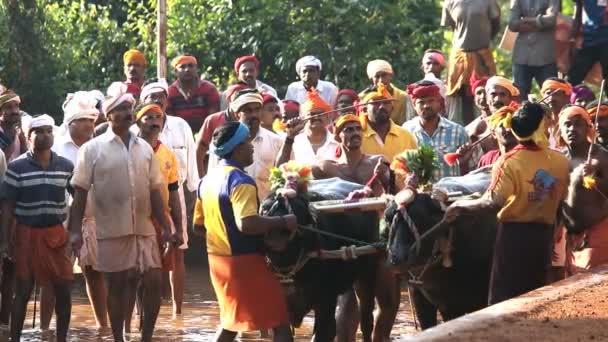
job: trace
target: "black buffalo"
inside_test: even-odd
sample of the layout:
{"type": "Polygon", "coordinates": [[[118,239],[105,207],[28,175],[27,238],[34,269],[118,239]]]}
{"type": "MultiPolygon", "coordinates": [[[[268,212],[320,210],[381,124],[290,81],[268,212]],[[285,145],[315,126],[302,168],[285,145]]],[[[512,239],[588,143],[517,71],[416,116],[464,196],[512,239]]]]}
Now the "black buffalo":
{"type": "MultiPolygon", "coordinates": [[[[356,281],[365,294],[361,299],[361,329],[365,339],[370,340],[373,327],[374,283],[379,257],[375,255],[361,256],[354,260],[345,261],[341,259],[324,259],[312,258],[303,263],[308,253],[323,250],[337,250],[344,246],[350,246],[354,243],[303,229],[293,236],[287,237],[284,231],[274,232],[266,238],[267,244],[273,247],[267,249],[267,256],[275,273],[290,279],[284,279],[291,325],[296,327],[300,326],[305,315],[312,310],[315,316],[314,331],[314,341],[333,341],[336,334],[336,324],[335,315],[338,296],[351,289],[356,281]],[[283,246],[277,248],[276,241],[284,242],[283,246]]],[[[264,200],[261,206],[262,215],[275,216],[293,213],[297,216],[299,225],[311,226],[320,230],[372,243],[378,241],[378,214],[374,212],[355,212],[340,214],[316,214],[309,209],[309,202],[331,199],[311,192],[298,194],[295,198],[288,199],[280,195],[272,194],[264,200]]]]}
{"type": "Polygon", "coordinates": [[[416,194],[413,200],[403,208],[399,208],[393,201],[385,211],[385,218],[390,227],[388,249],[388,263],[408,276],[414,307],[422,329],[428,328],[437,324],[437,310],[445,321],[452,319],[487,306],[491,264],[497,228],[496,212],[490,212],[474,216],[463,216],[450,224],[437,224],[442,220],[444,213],[439,204],[426,193],[416,194]],[[451,233],[451,253],[442,253],[451,257],[451,266],[438,250],[436,244],[448,240],[451,233]],[[416,245],[416,235],[422,236],[433,227],[438,228],[416,245]],[[405,218],[409,215],[410,221],[405,218]],[[413,226],[407,222],[413,222],[413,226]]]}

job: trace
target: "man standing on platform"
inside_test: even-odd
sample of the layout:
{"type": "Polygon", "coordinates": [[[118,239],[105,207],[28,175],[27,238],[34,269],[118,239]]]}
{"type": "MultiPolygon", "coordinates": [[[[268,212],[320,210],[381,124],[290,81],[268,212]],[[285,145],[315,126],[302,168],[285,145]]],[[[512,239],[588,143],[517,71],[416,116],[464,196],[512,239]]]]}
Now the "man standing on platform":
{"type": "Polygon", "coordinates": [[[320,80],[322,65],[320,60],[313,56],[306,56],[299,59],[296,64],[296,71],[301,80],[296,82],[291,83],[288,87],[285,97],[286,100],[293,100],[301,104],[306,101],[308,91],[312,88],[314,88],[326,103],[332,104],[336,102],[338,92],[338,88],[331,82],[320,80]]]}
{"type": "Polygon", "coordinates": [[[107,91],[107,95],[113,95],[122,92],[131,93],[135,98],[139,97],[144,83],[145,71],[147,64],[144,54],[140,51],[135,49],[132,49],[125,52],[123,56],[124,73],[127,81],[121,82],[115,82],[111,84],[107,91]]]}

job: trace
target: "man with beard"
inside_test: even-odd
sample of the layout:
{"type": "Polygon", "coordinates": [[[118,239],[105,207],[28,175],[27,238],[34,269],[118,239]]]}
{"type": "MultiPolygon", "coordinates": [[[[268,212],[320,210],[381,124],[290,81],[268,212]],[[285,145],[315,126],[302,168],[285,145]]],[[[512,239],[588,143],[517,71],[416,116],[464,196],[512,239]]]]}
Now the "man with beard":
{"type": "Polygon", "coordinates": [[[506,116],[504,124],[510,128],[520,144],[501,158],[493,167],[491,184],[484,196],[478,199],[457,201],[448,207],[445,214],[445,220],[450,223],[462,214],[474,214],[483,210],[499,210],[497,216],[499,226],[495,246],[490,283],[489,301],[490,305],[512,298],[545,285],[550,264],[553,237],[557,211],[566,194],[569,170],[568,161],[562,154],[546,147],[546,136],[542,124],[545,114],[543,105],[535,103],[524,103],[513,116],[506,116]]]}
{"type": "Polygon", "coordinates": [[[597,100],[590,103],[586,108],[591,118],[592,122],[596,120],[595,116],[599,115],[597,126],[596,129],[598,134],[596,139],[596,143],[600,144],[603,148],[608,148],[608,102],[601,103],[598,114],[598,100],[597,100]]]}
{"type": "Polygon", "coordinates": [[[551,147],[555,147],[556,143],[559,138],[559,128],[558,124],[559,114],[564,107],[569,104],[569,100],[572,93],[572,86],[564,80],[553,77],[547,79],[543,84],[540,92],[542,97],[548,97],[551,114],[547,121],[547,128],[549,132],[549,142],[551,147]]]}
{"type": "MultiPolygon", "coordinates": [[[[474,94],[474,101],[480,115],[471,122],[465,128],[472,142],[474,142],[492,133],[488,121],[493,112],[491,111],[487,101],[485,88],[488,78],[484,77],[476,79],[473,75],[470,80],[471,88],[474,94]]],[[[480,144],[484,153],[488,153],[490,151],[495,150],[499,147],[495,139],[489,138],[480,144]]]]}
{"type": "Polygon", "coordinates": [[[286,100],[294,100],[301,104],[306,101],[308,91],[312,88],[314,88],[326,103],[335,103],[337,98],[338,88],[331,82],[320,80],[320,78],[322,67],[321,61],[315,57],[310,55],[300,58],[296,63],[296,71],[301,80],[301,81],[291,83],[288,87],[285,97],[286,100]]]}
{"type": "Polygon", "coordinates": [[[333,138],[327,128],[329,124],[328,114],[318,116],[321,114],[331,110],[331,106],[323,101],[323,99],[313,90],[308,94],[308,98],[301,107],[302,117],[306,122],[304,126],[304,132],[300,133],[300,120],[297,120],[289,122],[287,132],[277,165],[284,163],[291,159],[306,165],[311,165],[321,160],[335,160],[336,149],[340,146],[333,138]]]}
{"type": "MultiPolygon", "coordinates": [[[[159,137],[160,141],[174,153],[178,163],[179,186],[178,191],[181,211],[183,238],[183,243],[175,253],[175,267],[170,273],[170,280],[172,292],[173,316],[181,315],[185,280],[184,250],[188,248],[188,216],[192,214],[195,197],[195,191],[199,181],[198,171],[196,165],[196,148],[191,129],[184,119],[170,115],[166,115],[159,137]]],[[[168,105],[167,96],[168,87],[165,80],[161,79],[147,84],[143,88],[140,100],[144,105],[155,104],[165,111],[168,105]]]]}
{"type": "MultiPolygon", "coordinates": [[[[379,84],[383,84],[386,90],[392,98],[392,108],[390,114],[391,120],[400,126],[407,120],[411,118],[406,115],[406,108],[407,96],[406,92],[398,88],[392,83],[394,74],[391,64],[384,60],[379,59],[368,62],[367,67],[367,74],[370,84],[371,85],[359,94],[359,98],[364,98],[369,93],[374,91],[378,88],[379,84]]],[[[410,113],[410,117],[414,115],[414,113],[410,113]]]]}
{"type": "MultiPolygon", "coordinates": [[[[262,103],[262,95],[255,89],[243,89],[243,90],[235,92],[230,103],[229,108],[232,117],[229,121],[239,121],[247,126],[251,135],[252,143],[254,147],[254,162],[244,169],[256,182],[259,198],[264,199],[270,192],[270,180],[269,182],[270,170],[275,166],[275,159],[282,157],[280,153],[283,142],[281,138],[277,135],[260,126],[260,119],[262,103]]],[[[220,159],[215,155],[210,155],[208,170],[215,168],[218,164],[220,159]]]]}
{"type": "Polygon", "coordinates": [[[408,86],[408,93],[413,100],[418,117],[408,121],[402,126],[414,135],[417,145],[428,145],[433,147],[438,157],[440,167],[434,172],[433,180],[437,181],[443,177],[463,175],[474,169],[481,155],[481,150],[478,146],[472,150],[469,147],[470,140],[464,127],[439,115],[442,108],[442,99],[437,86],[429,81],[423,80],[417,83],[408,86]],[[458,165],[449,166],[444,159],[444,154],[454,152],[459,153],[458,165]]]}
{"type": "Polygon", "coordinates": [[[382,155],[388,160],[392,160],[394,156],[402,152],[407,149],[416,149],[416,141],[409,131],[397,125],[391,118],[393,111],[394,98],[389,92],[384,83],[378,83],[378,85],[372,88],[363,98],[361,102],[366,104],[366,112],[361,114],[361,118],[363,129],[363,139],[361,149],[363,153],[371,155],[382,155]]]}
{"type": "Polygon", "coordinates": [[[124,82],[115,82],[111,84],[106,93],[111,96],[120,92],[124,92],[132,94],[135,98],[139,97],[144,83],[145,71],[147,64],[144,54],[140,51],[135,49],[127,50],[123,55],[123,63],[124,67],[123,69],[126,79],[124,82]]]}
{"type": "MultiPolygon", "coordinates": [[[[359,118],[352,114],[347,114],[338,119],[334,127],[334,139],[340,143],[341,154],[337,160],[327,160],[316,163],[312,169],[314,179],[324,179],[338,177],[347,181],[360,184],[366,184],[374,174],[379,174],[378,180],[371,186],[373,196],[380,196],[389,185],[389,170],[385,158],[380,155],[369,155],[362,151],[363,136],[364,132],[359,118]]],[[[389,336],[393,321],[398,309],[399,297],[399,283],[395,275],[390,273],[387,269],[379,265],[379,270],[376,283],[375,295],[379,308],[374,331],[374,340],[381,340],[389,336]]],[[[340,309],[337,315],[339,340],[353,340],[355,335],[358,319],[357,301],[353,292],[349,291],[340,297],[339,302],[340,309]]]]}
{"type": "Polygon", "coordinates": [[[199,79],[197,70],[198,63],[195,57],[190,55],[181,55],[172,60],[172,65],[177,76],[177,80],[169,86],[168,93],[168,106],[166,110],[168,114],[174,115],[183,118],[190,126],[194,132],[198,131],[208,115],[219,111],[219,94],[215,86],[211,82],[199,79]]]}
{"type": "MultiPolygon", "coordinates": [[[[255,55],[246,55],[236,59],[234,63],[234,68],[237,78],[237,83],[245,84],[248,88],[257,89],[263,94],[269,94],[278,99],[277,91],[272,87],[258,79],[260,68],[260,63],[255,55]]],[[[228,106],[226,91],[221,94],[220,105],[220,110],[225,110],[228,106]]]]}
{"type": "Polygon", "coordinates": [[[492,76],[487,80],[485,88],[486,94],[486,100],[490,111],[493,113],[504,106],[508,106],[518,102],[519,90],[514,85],[512,81],[501,76],[492,76]]]}
{"type": "Polygon", "coordinates": [[[160,167],[152,149],[148,144],[129,130],[133,122],[133,107],[135,100],[131,94],[120,94],[105,101],[103,106],[111,127],[106,133],[91,140],[80,149],[72,182],[75,192],[70,215],[71,219],[69,224],[70,238],[74,251],[79,251],[82,244],[82,223],[89,190],[93,189],[94,212],[97,227],[98,269],[105,274],[108,290],[108,309],[114,341],[124,342],[124,326],[129,299],[136,291],[139,278],[143,287],[143,322],[141,334],[141,341],[151,341],[161,302],[161,258],[153,219],[162,226],[162,244],[174,240],[181,240],[181,236],[172,236],[170,223],[167,219],[161,193],[164,182],[160,167]]]}
{"type": "Polygon", "coordinates": [[[8,162],[11,161],[27,151],[27,144],[22,127],[21,113],[19,108],[21,101],[19,96],[10,90],[7,90],[0,94],[0,147],[3,151],[8,162]]]}
{"type": "Polygon", "coordinates": [[[5,256],[10,248],[14,248],[17,279],[14,303],[12,308],[10,336],[12,341],[19,341],[23,327],[28,302],[35,282],[40,286],[53,287],[56,297],[57,341],[66,341],[71,314],[71,303],[70,284],[73,279],[72,264],[67,252],[68,236],[63,224],[67,217],[67,192],[74,165],[68,160],[52,152],[54,119],[45,114],[32,119],[28,133],[30,151],[9,163],[5,181],[2,187],[2,210],[0,254],[5,256]],[[11,225],[16,222],[15,239],[11,238],[11,225]]]}

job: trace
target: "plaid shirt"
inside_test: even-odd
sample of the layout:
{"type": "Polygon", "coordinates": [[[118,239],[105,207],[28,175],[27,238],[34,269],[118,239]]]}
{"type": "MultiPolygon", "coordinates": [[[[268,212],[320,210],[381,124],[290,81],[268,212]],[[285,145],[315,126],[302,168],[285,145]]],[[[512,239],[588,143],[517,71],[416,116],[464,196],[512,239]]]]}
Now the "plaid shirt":
{"type": "MultiPolygon", "coordinates": [[[[458,164],[450,166],[444,161],[444,154],[454,152],[460,147],[466,143],[471,143],[464,127],[452,121],[440,116],[438,126],[434,133],[430,136],[426,133],[421,124],[419,117],[414,118],[403,124],[403,127],[409,131],[415,136],[418,146],[425,145],[430,145],[434,148],[439,160],[440,168],[434,172],[433,181],[435,182],[444,177],[461,176],[458,164]]],[[[482,152],[478,145],[474,150],[472,156],[469,160],[469,169],[475,169],[482,152]]]]}

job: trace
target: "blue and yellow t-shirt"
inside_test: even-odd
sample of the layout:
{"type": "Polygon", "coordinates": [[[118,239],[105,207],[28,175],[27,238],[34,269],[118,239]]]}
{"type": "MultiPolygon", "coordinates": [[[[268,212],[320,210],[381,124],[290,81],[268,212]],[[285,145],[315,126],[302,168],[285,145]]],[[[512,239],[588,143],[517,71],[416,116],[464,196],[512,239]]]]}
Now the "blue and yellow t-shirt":
{"type": "Polygon", "coordinates": [[[205,176],[199,185],[198,194],[194,215],[194,225],[204,225],[206,229],[207,251],[210,254],[224,256],[251,254],[262,254],[263,237],[243,234],[238,228],[238,224],[244,218],[257,215],[259,205],[256,186],[253,178],[229,161],[223,159],[219,165],[205,176]]]}
{"type": "Polygon", "coordinates": [[[488,190],[490,196],[499,196],[504,204],[498,215],[498,221],[503,222],[512,222],[554,224],[559,204],[565,197],[568,185],[569,169],[569,163],[566,157],[559,152],[548,149],[535,148],[519,145],[503,156],[494,164],[492,173],[492,181],[488,190]]]}

